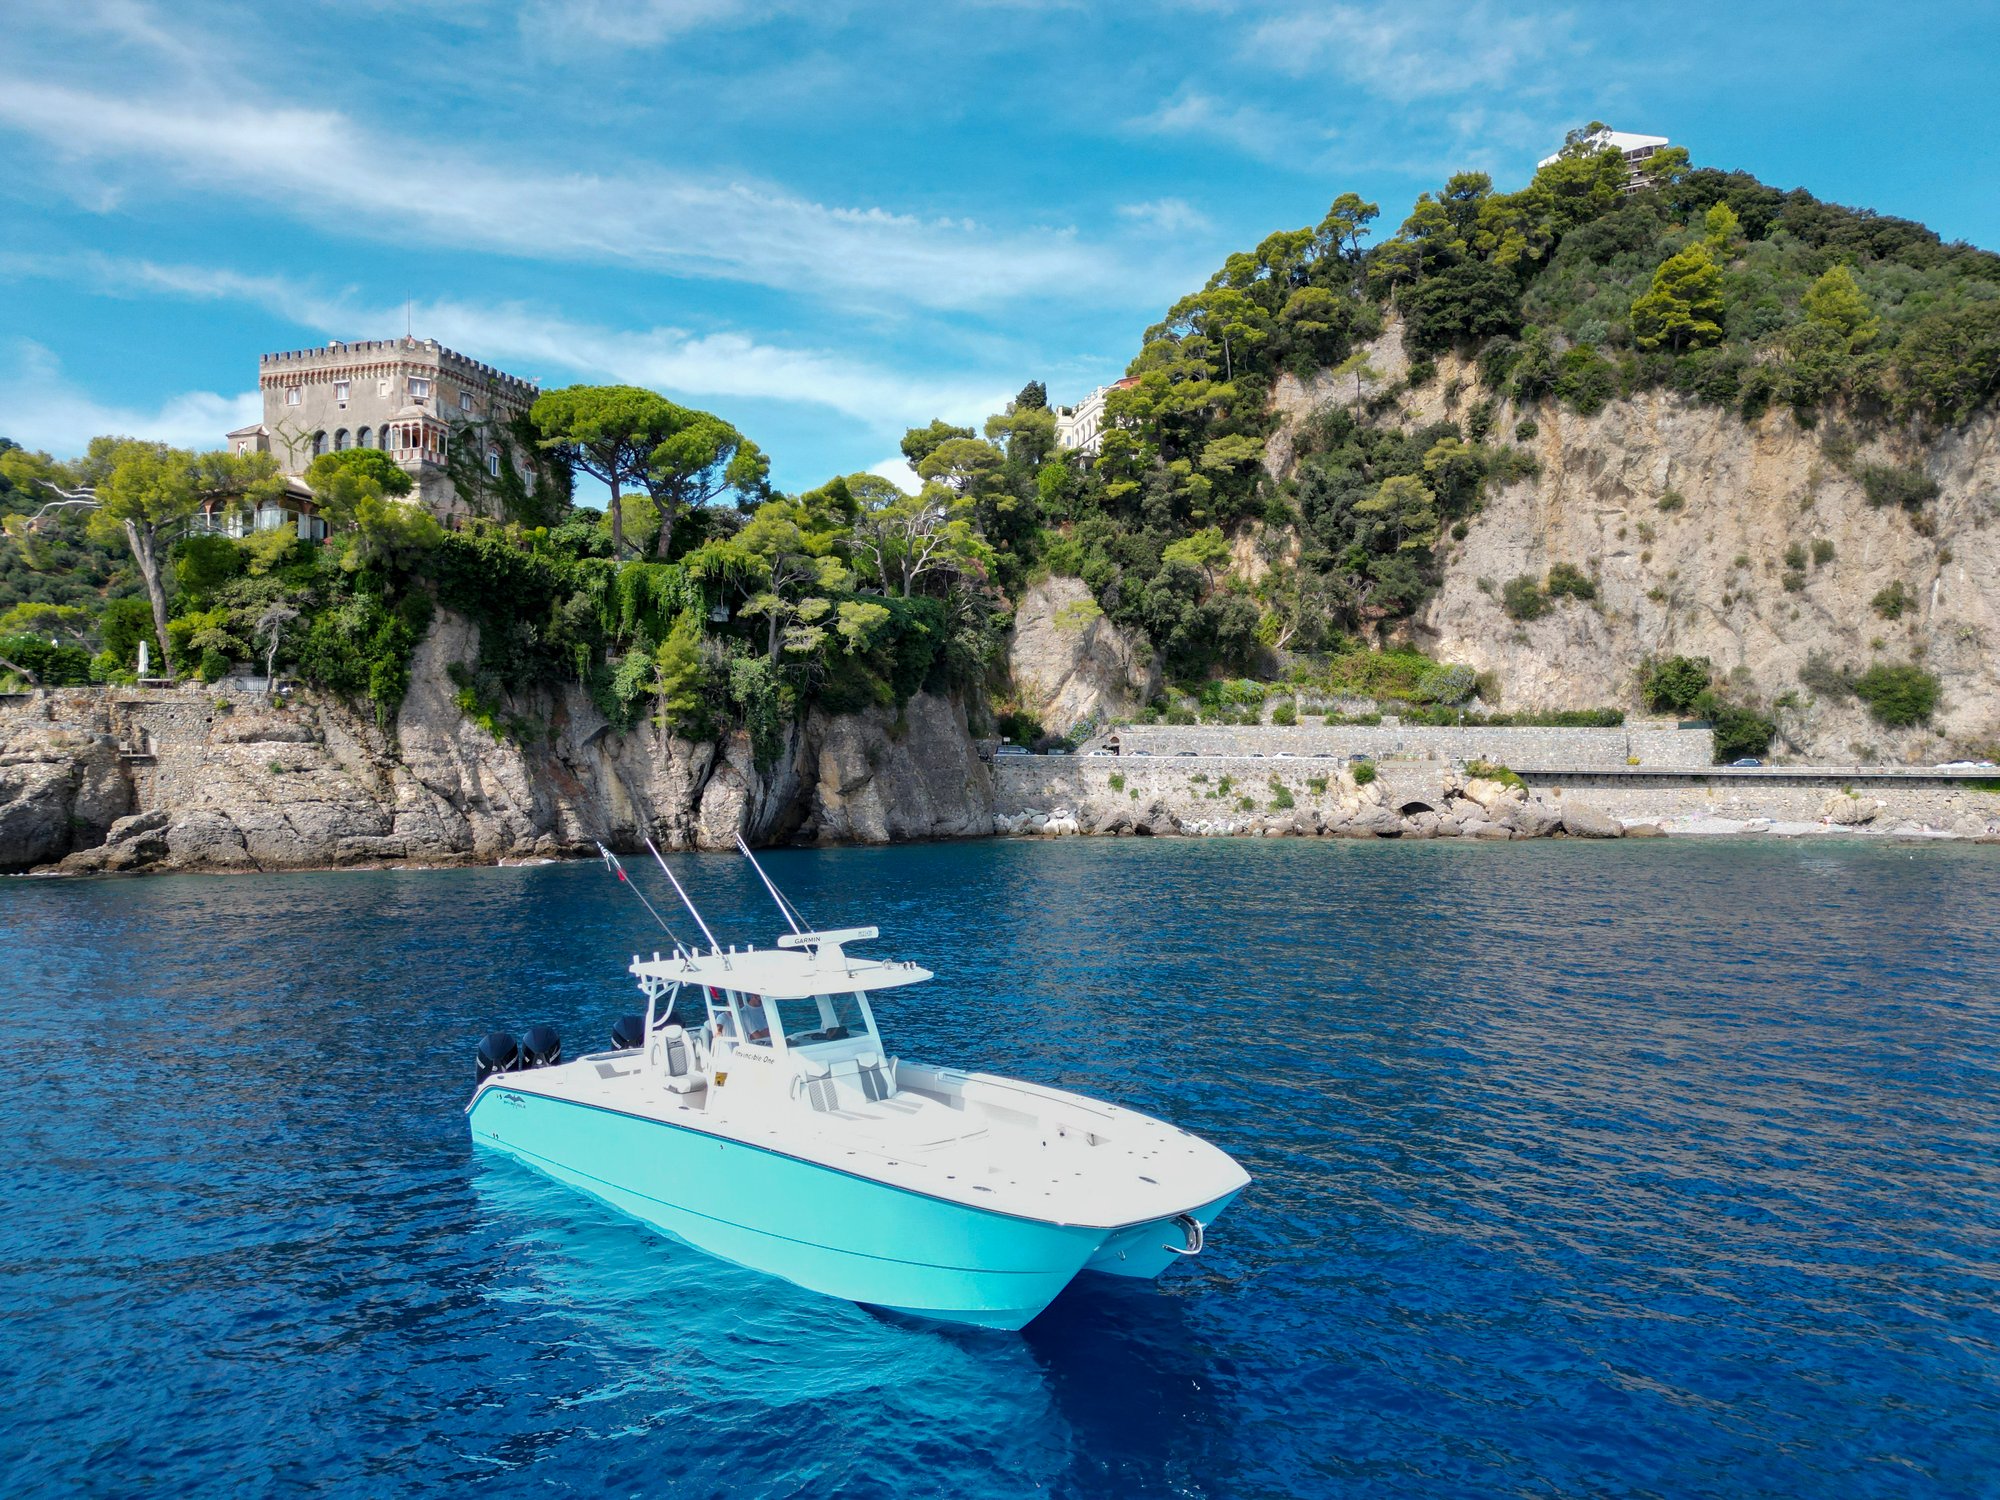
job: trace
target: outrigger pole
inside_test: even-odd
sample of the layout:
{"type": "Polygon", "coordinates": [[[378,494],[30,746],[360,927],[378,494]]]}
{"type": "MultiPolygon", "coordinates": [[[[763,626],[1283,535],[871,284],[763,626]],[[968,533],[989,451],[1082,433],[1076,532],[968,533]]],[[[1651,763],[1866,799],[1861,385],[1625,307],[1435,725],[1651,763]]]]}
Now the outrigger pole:
{"type": "Polygon", "coordinates": [[[618,857],[601,842],[596,845],[606,866],[616,874],[618,880],[629,888],[661,928],[667,933],[678,951],[685,952],[685,946],[628,875],[618,857]]]}
{"type": "Polygon", "coordinates": [[[800,934],[803,930],[800,924],[803,916],[782,894],[764,870],[739,830],[735,837],[737,847],[750,863],[795,934],[800,934]]]}
{"type": "Polygon", "coordinates": [[[720,947],[701,915],[649,836],[645,841],[649,850],[710,944],[713,951],[719,953],[720,947]]]}

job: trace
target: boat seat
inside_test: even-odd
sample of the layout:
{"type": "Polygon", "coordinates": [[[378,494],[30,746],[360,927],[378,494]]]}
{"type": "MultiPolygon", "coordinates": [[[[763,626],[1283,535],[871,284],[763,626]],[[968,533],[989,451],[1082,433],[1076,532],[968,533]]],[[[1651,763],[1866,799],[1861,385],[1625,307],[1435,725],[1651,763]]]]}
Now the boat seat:
{"type": "Polygon", "coordinates": [[[706,1088],[706,1079],[696,1066],[694,1046],[685,1029],[678,1025],[669,1025],[656,1032],[651,1059],[660,1067],[666,1090],[680,1094],[688,1094],[706,1088]]]}

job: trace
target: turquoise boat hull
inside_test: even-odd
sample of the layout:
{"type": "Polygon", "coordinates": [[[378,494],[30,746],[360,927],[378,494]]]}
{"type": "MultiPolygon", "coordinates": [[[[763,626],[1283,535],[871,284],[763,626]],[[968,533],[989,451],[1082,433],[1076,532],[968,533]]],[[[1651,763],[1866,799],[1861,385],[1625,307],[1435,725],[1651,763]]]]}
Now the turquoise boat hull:
{"type": "MultiPolygon", "coordinates": [[[[1163,1247],[1182,1238],[1171,1221],[1116,1229],[1047,1223],[948,1202],[709,1132],[490,1083],[469,1107],[471,1137],[705,1252],[828,1295],[901,1312],[1001,1329],[1024,1327],[1086,1266],[1125,1275],[1155,1275],[1176,1257],[1163,1247]]],[[[1207,1223],[1226,1206],[1233,1193],[1195,1212],[1207,1223]]]]}

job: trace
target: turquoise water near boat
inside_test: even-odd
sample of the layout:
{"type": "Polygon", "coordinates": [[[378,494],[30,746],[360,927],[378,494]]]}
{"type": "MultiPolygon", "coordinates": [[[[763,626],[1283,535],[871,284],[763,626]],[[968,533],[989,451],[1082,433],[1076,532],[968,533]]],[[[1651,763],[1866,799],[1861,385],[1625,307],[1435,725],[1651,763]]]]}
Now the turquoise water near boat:
{"type": "MultiPolygon", "coordinates": [[[[969,1495],[1990,1495],[2000,1456],[2000,850],[1815,844],[1479,846],[1127,840],[772,853],[769,868],[817,923],[879,922],[883,951],[937,969],[939,981],[881,1009],[902,1056],[989,1068],[1128,1103],[1214,1139],[1254,1176],[1198,1261],[1153,1286],[1085,1276],[1021,1334],[946,1329],[810,1295],[685,1248],[466,1140],[472,1045],[489,1026],[553,1021],[571,1046],[597,1045],[628,1000],[623,963],[656,945],[643,913],[595,867],[0,884],[9,1151],[0,1163],[0,1488],[11,1494],[256,1490],[370,1494],[969,1495]]],[[[740,862],[682,858],[723,935],[768,942],[771,915],[740,862]]]]}

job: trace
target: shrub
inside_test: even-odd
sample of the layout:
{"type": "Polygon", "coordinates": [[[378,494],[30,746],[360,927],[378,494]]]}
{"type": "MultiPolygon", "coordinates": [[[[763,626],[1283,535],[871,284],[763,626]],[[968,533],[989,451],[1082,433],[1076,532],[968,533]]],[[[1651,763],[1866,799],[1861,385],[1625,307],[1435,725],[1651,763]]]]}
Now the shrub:
{"type": "Polygon", "coordinates": [[[1844,699],[1852,693],[1852,676],[1838,667],[1822,653],[1810,653],[1805,664],[1798,672],[1800,683],[1816,696],[1836,700],[1844,699]]]}
{"type": "Polygon", "coordinates": [[[1854,473],[1861,485],[1870,506],[1882,507],[1894,504],[1912,508],[1938,495],[1938,486],[1922,469],[1911,466],[1881,465],[1864,465],[1854,473]]]}
{"type": "Polygon", "coordinates": [[[1747,707],[1717,702],[1711,712],[1715,763],[1723,764],[1745,756],[1761,756],[1766,753],[1776,732],[1775,722],[1769,717],[1747,707]]]}
{"type": "Polygon", "coordinates": [[[1906,587],[1902,580],[1898,579],[1876,593],[1871,600],[1871,608],[1882,618],[1893,621],[1901,618],[1903,614],[1915,607],[1917,599],[1906,587]]]}
{"type": "Polygon", "coordinates": [[[1578,345],[1564,352],[1557,361],[1557,372],[1552,392],[1581,415],[1596,415],[1617,393],[1616,369],[1590,345],[1578,345]]]}
{"type": "Polygon", "coordinates": [[[1516,424],[1514,434],[1517,441],[1525,442],[1537,437],[1539,430],[1537,422],[1532,418],[1524,418],[1516,424]]]}
{"type": "MultiPolygon", "coordinates": [[[[42,686],[81,686],[91,683],[91,655],[80,646],[52,644],[44,638],[25,634],[0,638],[0,657],[36,677],[42,686]]],[[[0,674],[7,670],[0,666],[0,674]]]]}
{"type": "Polygon", "coordinates": [[[211,646],[203,649],[197,665],[197,673],[203,684],[211,684],[219,680],[228,673],[230,666],[229,658],[216,647],[211,646]]]}
{"type": "Polygon", "coordinates": [[[1373,761],[1363,761],[1354,765],[1351,770],[1351,775],[1357,787],[1364,787],[1373,783],[1377,778],[1377,770],[1373,761]]]}
{"type": "Polygon", "coordinates": [[[1114,772],[1108,778],[1108,784],[1113,791],[1124,791],[1126,784],[1126,779],[1122,773],[1114,772]]]}
{"type": "Polygon", "coordinates": [[[1415,699],[1421,703],[1451,706],[1463,703],[1472,696],[1477,686],[1477,674],[1468,666],[1452,664],[1439,664],[1426,671],[1416,684],[1415,699]]]}
{"type": "Polygon", "coordinates": [[[1526,787],[1521,777],[1506,766],[1482,760],[1475,760],[1467,764],[1465,768],[1468,777],[1495,781],[1505,786],[1525,791],[1526,787]]]}
{"type": "Polygon", "coordinates": [[[1811,559],[1814,567],[1823,566],[1833,560],[1836,554],[1835,545],[1828,539],[1820,538],[1814,540],[1811,545],[1811,559]]]}
{"type": "Polygon", "coordinates": [[[1508,616],[1519,621],[1529,621],[1540,617],[1546,610],[1548,602],[1536,579],[1529,575],[1521,575],[1509,581],[1502,590],[1503,609],[1508,616]]]}
{"type": "Polygon", "coordinates": [[[1788,570],[1781,576],[1781,585],[1785,591],[1794,593],[1802,591],[1807,581],[1807,574],[1802,570],[1788,570]]]}
{"type": "Polygon", "coordinates": [[[1661,495],[1656,503],[1657,509],[1667,513],[1679,512],[1685,505],[1685,497],[1676,489],[1670,488],[1661,495]]]}
{"type": "Polygon", "coordinates": [[[1289,789],[1280,784],[1275,776],[1271,780],[1272,794],[1269,806],[1275,810],[1286,810],[1295,807],[1295,800],[1289,789]]]}
{"type": "Polygon", "coordinates": [[[1279,703],[1273,710],[1272,719],[1273,725],[1290,726],[1297,724],[1298,716],[1295,704],[1289,701],[1279,703]]]}
{"type": "Polygon", "coordinates": [[[1712,667],[1708,658],[1673,656],[1650,662],[1642,682],[1642,697],[1649,709],[1684,714],[1693,711],[1712,682],[1712,667]]]}
{"type": "Polygon", "coordinates": [[[1236,805],[1238,810],[1246,812],[1253,811],[1258,807],[1255,799],[1247,795],[1243,795],[1238,798],[1236,805]]]}
{"type": "Polygon", "coordinates": [[[1307,777],[1307,788],[1315,795],[1325,794],[1328,784],[1328,778],[1323,775],[1307,777]]]}
{"type": "Polygon", "coordinates": [[[1888,728],[1908,727],[1928,722],[1937,706],[1939,687],[1938,679],[1915,665],[1876,664],[1852,683],[1853,693],[1868,706],[1871,716],[1888,728]]]}
{"type": "Polygon", "coordinates": [[[1547,592],[1552,597],[1570,597],[1588,602],[1596,597],[1597,589],[1594,581],[1572,564],[1565,562],[1555,564],[1550,571],[1547,582],[1547,592]]]}
{"type": "Polygon", "coordinates": [[[1793,571],[1803,571],[1807,565],[1807,555],[1805,547],[1801,543],[1794,542],[1787,546],[1783,555],[1783,559],[1786,569],[1793,571]]]}

